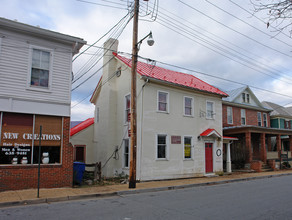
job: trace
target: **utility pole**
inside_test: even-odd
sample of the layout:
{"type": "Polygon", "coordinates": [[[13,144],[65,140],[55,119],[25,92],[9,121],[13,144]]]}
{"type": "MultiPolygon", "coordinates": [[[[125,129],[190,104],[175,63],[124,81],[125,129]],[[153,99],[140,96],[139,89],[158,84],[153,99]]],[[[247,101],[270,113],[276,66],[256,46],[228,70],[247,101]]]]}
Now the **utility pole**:
{"type": "Polygon", "coordinates": [[[131,122],[130,120],[131,128],[131,134],[130,142],[131,146],[130,151],[130,160],[129,181],[129,188],[136,188],[136,158],[137,144],[136,121],[137,117],[136,110],[136,75],[137,63],[138,47],[137,43],[138,35],[138,27],[139,5],[139,0],[135,0],[134,10],[133,27],[133,34],[132,55],[132,59],[131,80],[131,122]]]}

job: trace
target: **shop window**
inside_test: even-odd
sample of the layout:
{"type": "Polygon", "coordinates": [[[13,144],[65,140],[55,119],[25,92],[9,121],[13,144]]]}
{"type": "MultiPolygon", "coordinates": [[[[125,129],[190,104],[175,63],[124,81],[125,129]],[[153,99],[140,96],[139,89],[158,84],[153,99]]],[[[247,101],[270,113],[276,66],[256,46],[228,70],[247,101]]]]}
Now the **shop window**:
{"type": "Polygon", "coordinates": [[[41,156],[42,160],[41,163],[51,163],[49,164],[61,163],[61,153],[62,131],[62,117],[46,116],[11,113],[3,113],[2,116],[1,141],[0,148],[0,164],[34,164],[38,163],[39,153],[39,140],[41,137],[41,156]],[[42,125],[42,134],[40,137],[40,125],[42,125]],[[33,131],[33,126],[36,129],[33,131]]]}
{"type": "MultiPolygon", "coordinates": [[[[53,146],[41,146],[41,164],[58,164],[61,162],[60,159],[61,151],[61,147],[53,146]],[[48,159],[47,162],[43,159],[47,158],[48,159]]],[[[39,160],[38,161],[39,155],[39,148],[38,146],[34,146],[33,151],[33,162],[34,164],[38,164],[39,160]]]]}

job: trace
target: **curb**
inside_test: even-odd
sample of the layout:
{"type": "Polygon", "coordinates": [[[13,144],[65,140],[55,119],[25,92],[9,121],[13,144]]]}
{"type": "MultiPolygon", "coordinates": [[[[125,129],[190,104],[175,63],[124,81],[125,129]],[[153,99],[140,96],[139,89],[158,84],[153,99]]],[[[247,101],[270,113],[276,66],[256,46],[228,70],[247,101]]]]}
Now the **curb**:
{"type": "Polygon", "coordinates": [[[164,191],[174,190],[181,189],[197,187],[206,186],[217,185],[229,183],[248,181],[259,179],[264,179],[271,178],[275,177],[288,176],[292,175],[292,173],[285,173],[281,174],[271,175],[255,177],[251,177],[236,179],[225,180],[208,182],[204,183],[198,183],[188,184],[173,186],[150,188],[130,190],[112,192],[108,193],[103,193],[89,194],[69,196],[64,197],[48,198],[37,199],[7,202],[0,203],[0,208],[10,207],[14,206],[31,205],[47,203],[60,202],[79,200],[88,199],[108,197],[117,196],[130,195],[144,193],[164,191]]]}

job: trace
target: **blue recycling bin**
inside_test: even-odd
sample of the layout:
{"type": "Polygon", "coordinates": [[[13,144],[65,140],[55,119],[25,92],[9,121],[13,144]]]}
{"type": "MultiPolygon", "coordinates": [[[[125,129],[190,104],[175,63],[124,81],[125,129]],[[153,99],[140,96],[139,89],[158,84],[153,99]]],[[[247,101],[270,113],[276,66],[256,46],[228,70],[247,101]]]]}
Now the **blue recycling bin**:
{"type": "Polygon", "coordinates": [[[83,175],[85,170],[85,163],[79,162],[74,162],[73,165],[73,180],[74,184],[82,185],[81,184],[83,179],[83,175]]]}

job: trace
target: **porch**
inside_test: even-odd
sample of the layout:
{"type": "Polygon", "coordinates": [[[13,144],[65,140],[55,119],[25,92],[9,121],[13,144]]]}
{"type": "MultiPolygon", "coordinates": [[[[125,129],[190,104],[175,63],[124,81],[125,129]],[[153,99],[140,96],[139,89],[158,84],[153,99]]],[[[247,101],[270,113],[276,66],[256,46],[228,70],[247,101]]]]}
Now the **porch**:
{"type": "Polygon", "coordinates": [[[286,161],[292,164],[292,130],[270,128],[255,126],[240,126],[236,127],[229,127],[223,128],[223,134],[226,135],[238,138],[238,140],[233,142],[233,146],[231,150],[231,156],[232,160],[238,168],[243,168],[242,165],[246,168],[251,168],[255,163],[258,170],[262,170],[260,169],[261,164],[268,164],[272,169],[280,168],[280,164],[285,161],[286,161]]]}

